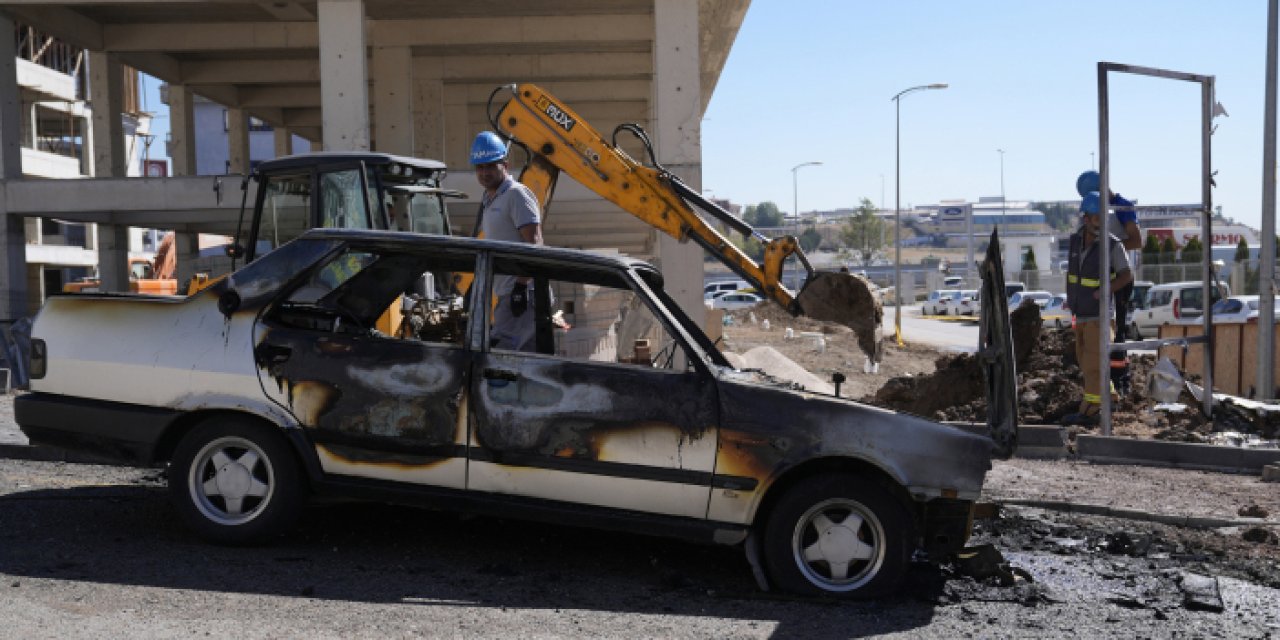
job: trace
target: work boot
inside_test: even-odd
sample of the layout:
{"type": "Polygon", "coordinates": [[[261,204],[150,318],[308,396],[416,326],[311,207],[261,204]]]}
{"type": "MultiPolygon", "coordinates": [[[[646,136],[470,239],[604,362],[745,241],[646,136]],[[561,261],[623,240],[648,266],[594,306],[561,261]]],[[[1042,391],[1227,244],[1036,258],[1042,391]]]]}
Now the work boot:
{"type": "Polygon", "coordinates": [[[1131,390],[1131,384],[1132,376],[1130,367],[1127,360],[1113,360],[1109,374],[1111,379],[1112,386],[1118,396],[1122,398],[1128,396],[1131,390]]]}

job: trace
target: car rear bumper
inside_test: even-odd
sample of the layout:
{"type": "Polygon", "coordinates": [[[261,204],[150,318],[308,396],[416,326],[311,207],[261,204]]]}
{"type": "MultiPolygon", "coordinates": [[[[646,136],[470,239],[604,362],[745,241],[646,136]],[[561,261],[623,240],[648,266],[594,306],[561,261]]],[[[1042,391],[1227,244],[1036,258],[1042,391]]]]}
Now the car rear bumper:
{"type": "Polygon", "coordinates": [[[180,413],[175,410],[44,393],[29,393],[17,397],[14,402],[15,418],[20,428],[32,444],[85,452],[107,459],[131,464],[148,465],[153,462],[157,444],[165,430],[180,413]]]}

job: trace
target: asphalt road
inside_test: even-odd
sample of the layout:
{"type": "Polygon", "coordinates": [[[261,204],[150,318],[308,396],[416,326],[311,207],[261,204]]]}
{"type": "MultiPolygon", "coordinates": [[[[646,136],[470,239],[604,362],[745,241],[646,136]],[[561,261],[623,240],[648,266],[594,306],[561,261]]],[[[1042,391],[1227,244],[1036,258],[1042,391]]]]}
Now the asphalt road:
{"type": "Polygon", "coordinates": [[[267,547],[235,548],[204,545],[177,523],[156,471],[0,459],[0,637],[44,638],[159,637],[315,638],[484,637],[838,638],[881,634],[904,637],[1075,637],[1194,636],[1253,637],[1280,633],[1280,590],[1250,579],[1245,568],[1224,563],[1248,559],[1211,551],[1158,531],[1151,551],[1142,558],[1110,551],[1105,538],[1128,523],[1031,511],[1010,513],[980,526],[979,540],[991,541],[1035,580],[1006,587],[962,577],[928,563],[914,567],[908,587],[896,597],[869,603],[838,603],[798,600],[757,591],[741,553],[731,548],[706,547],[641,536],[382,506],[349,504],[312,506],[296,532],[267,547]],[[1177,581],[1183,569],[1217,577],[1226,611],[1199,611],[1184,605],[1177,581]]]}

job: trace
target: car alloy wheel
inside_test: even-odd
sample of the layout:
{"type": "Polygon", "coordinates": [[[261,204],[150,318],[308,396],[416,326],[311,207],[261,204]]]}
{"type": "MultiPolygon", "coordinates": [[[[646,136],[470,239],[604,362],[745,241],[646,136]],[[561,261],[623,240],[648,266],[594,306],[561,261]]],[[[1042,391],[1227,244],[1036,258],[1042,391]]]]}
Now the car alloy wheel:
{"type": "Polygon", "coordinates": [[[180,441],[173,454],[169,476],[170,493],[183,520],[201,536],[213,542],[235,544],[256,542],[285,532],[296,520],[305,502],[306,486],[296,457],[277,427],[239,417],[217,417],[198,425],[180,441]]]}

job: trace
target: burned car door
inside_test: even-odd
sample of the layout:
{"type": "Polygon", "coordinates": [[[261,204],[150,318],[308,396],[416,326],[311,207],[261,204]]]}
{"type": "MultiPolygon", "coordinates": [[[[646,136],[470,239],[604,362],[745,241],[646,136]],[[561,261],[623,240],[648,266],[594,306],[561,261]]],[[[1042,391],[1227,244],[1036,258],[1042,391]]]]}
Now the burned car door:
{"type": "Polygon", "coordinates": [[[295,416],[315,450],[325,473],[462,488],[465,481],[466,413],[461,411],[470,354],[464,345],[465,315],[461,297],[452,284],[456,276],[474,270],[474,252],[441,249],[417,253],[400,249],[347,247],[301,279],[263,314],[256,329],[255,359],[265,393],[295,416]],[[390,334],[373,329],[384,313],[397,318],[390,334]]]}
{"type": "MultiPolygon", "coordinates": [[[[474,433],[469,450],[468,490],[472,490],[705,519],[716,453],[717,391],[709,372],[685,367],[681,344],[669,329],[670,317],[625,270],[498,256],[492,262],[493,282],[500,284],[504,276],[528,278],[533,292],[528,311],[537,334],[529,352],[492,345],[477,356],[471,387],[474,433]]],[[[492,341],[501,328],[490,326],[488,335],[492,341]]],[[[499,296],[495,309],[511,301],[499,296]]]]}
{"type": "Polygon", "coordinates": [[[988,411],[988,430],[994,444],[994,456],[1005,459],[1011,457],[1017,444],[1017,378],[1013,353],[1013,338],[1007,302],[1004,293],[1004,270],[1000,250],[998,231],[993,231],[985,258],[980,266],[982,280],[979,342],[977,355],[983,369],[988,411]]]}

